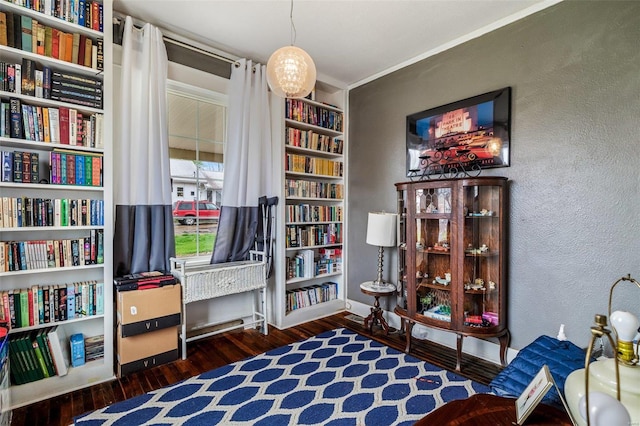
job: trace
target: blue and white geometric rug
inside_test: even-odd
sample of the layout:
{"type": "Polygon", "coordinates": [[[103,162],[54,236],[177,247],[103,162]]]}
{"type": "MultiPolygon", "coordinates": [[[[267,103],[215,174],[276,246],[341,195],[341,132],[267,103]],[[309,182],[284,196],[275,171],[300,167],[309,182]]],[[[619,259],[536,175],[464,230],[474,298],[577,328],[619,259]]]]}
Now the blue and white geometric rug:
{"type": "Polygon", "coordinates": [[[465,398],[476,393],[490,393],[489,387],[472,381],[432,365],[346,329],[341,328],[216,369],[167,387],[82,415],[75,419],[76,426],[115,425],[294,425],[410,425],[434,409],[452,400],[465,398]]]}

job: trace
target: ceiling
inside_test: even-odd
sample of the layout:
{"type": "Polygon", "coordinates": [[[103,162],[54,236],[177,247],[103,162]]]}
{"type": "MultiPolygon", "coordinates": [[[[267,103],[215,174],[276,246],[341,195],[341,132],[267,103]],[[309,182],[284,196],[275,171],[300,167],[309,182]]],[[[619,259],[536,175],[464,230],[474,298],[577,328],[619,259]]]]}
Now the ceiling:
{"type": "MultiPolygon", "coordinates": [[[[507,24],[555,4],[561,0],[296,0],[293,4],[293,21],[296,30],[295,45],[307,51],[314,60],[320,81],[342,88],[351,88],[507,24]]],[[[265,64],[273,51],[291,43],[290,0],[207,0],[114,0],[114,10],[167,30],[167,35],[177,35],[236,57],[251,59],[265,64]]]]}

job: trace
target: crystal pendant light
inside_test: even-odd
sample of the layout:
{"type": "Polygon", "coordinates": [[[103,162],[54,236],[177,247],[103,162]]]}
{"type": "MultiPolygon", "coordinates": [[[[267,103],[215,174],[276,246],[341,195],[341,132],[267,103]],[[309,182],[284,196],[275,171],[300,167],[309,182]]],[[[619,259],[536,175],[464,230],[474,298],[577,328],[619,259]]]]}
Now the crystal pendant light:
{"type": "Polygon", "coordinates": [[[291,10],[290,14],[292,42],[290,46],[286,46],[279,49],[274,52],[269,59],[267,65],[267,81],[273,93],[281,97],[305,97],[311,92],[315,85],[316,79],[316,70],[314,62],[306,52],[298,47],[294,46],[295,38],[295,27],[293,21],[293,0],[291,0],[291,10]]]}

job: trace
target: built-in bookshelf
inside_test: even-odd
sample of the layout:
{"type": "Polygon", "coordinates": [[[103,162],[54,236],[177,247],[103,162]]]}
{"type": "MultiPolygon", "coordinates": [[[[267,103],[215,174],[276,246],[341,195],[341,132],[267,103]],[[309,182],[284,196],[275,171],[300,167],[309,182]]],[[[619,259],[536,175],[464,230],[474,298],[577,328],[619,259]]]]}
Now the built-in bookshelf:
{"type": "Polygon", "coordinates": [[[344,310],[345,304],[344,253],[345,219],[345,166],[346,162],[345,129],[345,114],[341,106],[345,105],[344,91],[320,84],[314,92],[314,99],[280,99],[273,97],[274,111],[281,111],[275,118],[276,138],[282,141],[283,168],[280,172],[283,202],[278,207],[281,219],[277,234],[276,275],[275,289],[272,293],[272,323],[279,328],[285,328],[344,310]]]}
{"type": "Polygon", "coordinates": [[[0,215],[0,321],[9,327],[10,367],[10,408],[15,408],[114,378],[112,282],[113,198],[112,189],[112,25],[112,0],[65,0],[46,2],[28,2],[21,0],[0,0],[0,18],[7,24],[0,29],[0,150],[2,160],[0,215]],[[72,363],[68,356],[71,336],[80,334],[84,340],[86,354],[85,363],[72,363]],[[59,336],[60,350],[50,347],[49,336],[59,336]],[[54,353],[65,354],[64,365],[52,362],[54,353]]]}

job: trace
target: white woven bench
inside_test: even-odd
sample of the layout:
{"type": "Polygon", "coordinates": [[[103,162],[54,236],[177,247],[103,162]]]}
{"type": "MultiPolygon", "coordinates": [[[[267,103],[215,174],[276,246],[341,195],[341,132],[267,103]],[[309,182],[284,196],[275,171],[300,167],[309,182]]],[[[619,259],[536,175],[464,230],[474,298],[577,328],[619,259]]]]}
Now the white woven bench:
{"type": "Polygon", "coordinates": [[[186,359],[187,351],[186,347],[187,343],[192,341],[239,328],[259,325],[265,335],[268,334],[266,292],[266,264],[263,259],[263,253],[251,251],[252,260],[217,264],[210,264],[210,256],[205,256],[182,258],[171,258],[171,272],[182,283],[182,318],[180,339],[182,347],[182,359],[186,359]],[[187,333],[208,328],[242,318],[233,318],[220,322],[195,326],[187,329],[187,304],[245,292],[252,292],[257,293],[257,297],[253,297],[253,317],[251,321],[195,335],[188,337],[187,333]]]}

